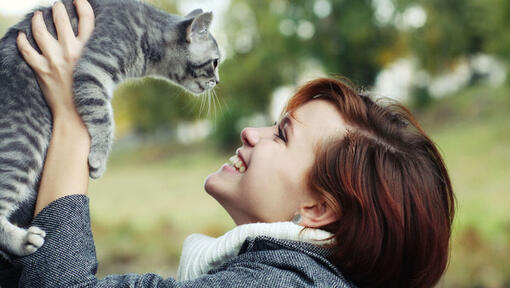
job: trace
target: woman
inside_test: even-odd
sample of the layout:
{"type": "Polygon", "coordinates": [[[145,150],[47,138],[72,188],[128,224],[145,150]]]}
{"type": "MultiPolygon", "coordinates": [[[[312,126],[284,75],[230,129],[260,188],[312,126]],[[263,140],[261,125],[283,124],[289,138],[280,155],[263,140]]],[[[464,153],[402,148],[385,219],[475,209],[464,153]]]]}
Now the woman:
{"type": "Polygon", "coordinates": [[[454,197],[447,172],[438,150],[406,109],[400,106],[382,107],[342,82],[332,79],[317,79],[300,88],[287,104],[281,121],[275,126],[259,128],[246,128],[241,132],[242,145],[232,159],[233,165],[224,165],[206,179],[205,188],[226,210],[238,226],[218,239],[193,234],[185,242],[177,279],[164,279],[154,274],[136,275],[111,275],[99,281],[95,276],[97,264],[89,220],[87,190],[88,176],[87,157],[90,146],[89,136],[75,109],[72,99],[72,68],[93,28],[93,12],[85,0],[75,0],[80,17],[78,38],[74,36],[62,5],[58,3],[53,8],[58,35],[58,41],[48,34],[38,15],[34,16],[33,28],[43,55],[38,54],[20,33],[18,46],[25,59],[34,70],[53,115],[53,132],[42,177],[33,224],[46,231],[45,243],[38,251],[18,260],[24,269],[19,284],[24,287],[247,287],[432,287],[444,272],[448,258],[449,240],[454,210],[454,197]]]}

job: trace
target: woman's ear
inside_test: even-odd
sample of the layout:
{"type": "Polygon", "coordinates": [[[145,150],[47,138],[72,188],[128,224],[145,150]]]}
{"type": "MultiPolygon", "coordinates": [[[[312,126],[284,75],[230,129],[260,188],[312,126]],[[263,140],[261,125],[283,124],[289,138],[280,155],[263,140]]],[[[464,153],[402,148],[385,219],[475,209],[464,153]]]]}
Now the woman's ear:
{"type": "Polygon", "coordinates": [[[338,216],[334,211],[327,203],[327,202],[323,200],[321,201],[314,202],[303,205],[300,209],[301,221],[299,224],[306,227],[316,228],[324,226],[332,223],[338,220],[338,216]]]}

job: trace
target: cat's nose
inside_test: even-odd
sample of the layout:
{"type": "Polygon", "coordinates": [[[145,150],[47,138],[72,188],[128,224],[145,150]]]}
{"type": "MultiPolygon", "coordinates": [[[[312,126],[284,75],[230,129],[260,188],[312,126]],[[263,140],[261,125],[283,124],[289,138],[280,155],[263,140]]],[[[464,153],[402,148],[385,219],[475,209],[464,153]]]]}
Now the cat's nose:
{"type": "Polygon", "coordinates": [[[207,83],[207,84],[209,88],[213,88],[216,84],[215,80],[209,80],[207,83]]]}

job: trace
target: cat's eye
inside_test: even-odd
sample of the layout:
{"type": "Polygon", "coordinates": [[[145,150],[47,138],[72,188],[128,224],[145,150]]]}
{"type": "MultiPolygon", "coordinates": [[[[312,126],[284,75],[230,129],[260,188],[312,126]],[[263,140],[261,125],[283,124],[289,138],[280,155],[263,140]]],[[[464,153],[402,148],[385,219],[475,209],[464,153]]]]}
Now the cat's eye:
{"type": "Polygon", "coordinates": [[[215,69],[218,65],[218,59],[214,59],[213,62],[213,66],[215,69]]]}

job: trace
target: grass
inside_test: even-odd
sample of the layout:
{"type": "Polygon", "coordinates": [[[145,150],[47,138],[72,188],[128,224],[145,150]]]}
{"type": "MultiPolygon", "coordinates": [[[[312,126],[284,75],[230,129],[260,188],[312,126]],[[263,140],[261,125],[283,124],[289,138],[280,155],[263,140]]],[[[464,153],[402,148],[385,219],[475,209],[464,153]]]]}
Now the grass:
{"type": "Polygon", "coordinates": [[[500,116],[476,123],[460,123],[444,129],[435,135],[437,142],[443,149],[447,165],[449,169],[457,199],[457,210],[453,238],[452,256],[449,270],[445,282],[452,283],[451,287],[472,287],[470,286],[454,286],[469,283],[476,283],[481,287],[507,287],[510,282],[510,278],[507,273],[510,269],[510,214],[508,207],[510,200],[510,196],[507,192],[510,185],[510,147],[509,126],[504,123],[509,119],[500,116]]]}
{"type": "MultiPolygon", "coordinates": [[[[206,146],[190,147],[180,149],[170,146],[157,146],[153,145],[136,151],[117,151],[112,155],[106,175],[99,181],[91,183],[90,192],[93,227],[100,264],[99,274],[138,272],[155,272],[167,276],[174,276],[183,239],[191,233],[205,233],[211,235],[219,235],[234,225],[226,213],[203,189],[203,181],[206,176],[220,167],[229,156],[216,152],[206,146]]],[[[453,184],[457,199],[457,210],[452,241],[451,261],[448,270],[438,287],[510,287],[510,209],[510,195],[507,191],[510,186],[510,95],[508,88],[494,88],[482,86],[471,88],[449,98],[440,100],[419,116],[433,140],[437,143],[444,156],[453,184]]]]}
{"type": "Polygon", "coordinates": [[[432,136],[442,151],[452,180],[457,199],[457,210],[454,228],[450,266],[442,284],[446,287],[510,287],[510,281],[510,212],[509,208],[510,196],[508,192],[510,185],[510,95],[508,88],[499,89],[481,86],[475,87],[436,104],[423,119],[431,126],[432,136]]]}

